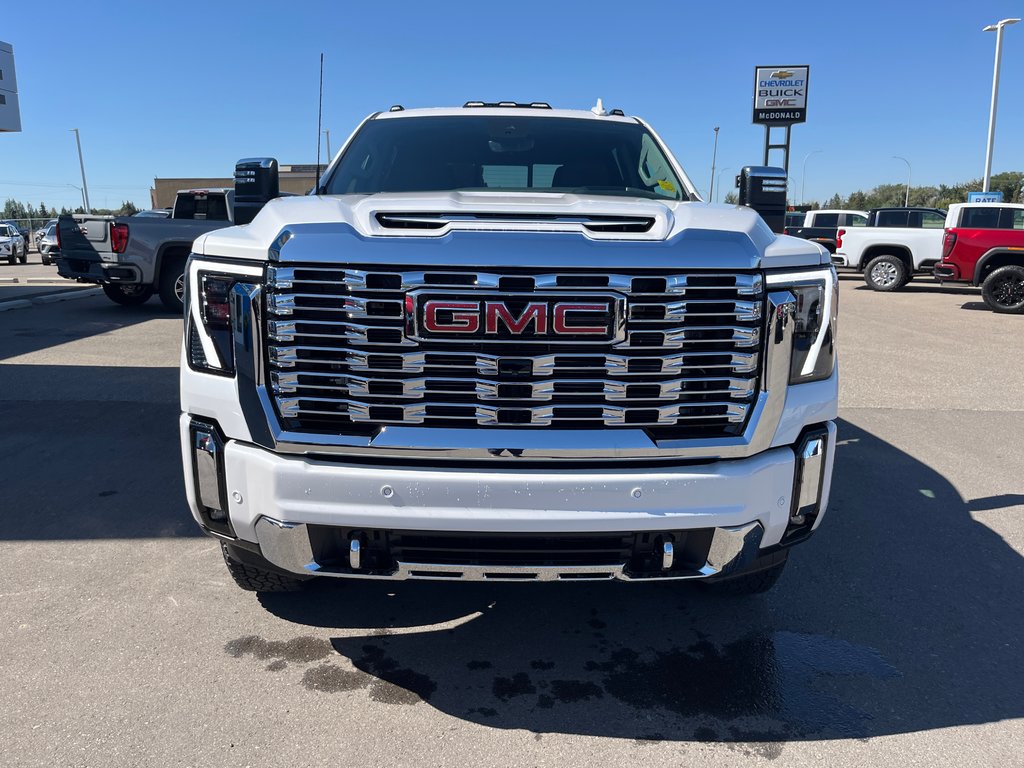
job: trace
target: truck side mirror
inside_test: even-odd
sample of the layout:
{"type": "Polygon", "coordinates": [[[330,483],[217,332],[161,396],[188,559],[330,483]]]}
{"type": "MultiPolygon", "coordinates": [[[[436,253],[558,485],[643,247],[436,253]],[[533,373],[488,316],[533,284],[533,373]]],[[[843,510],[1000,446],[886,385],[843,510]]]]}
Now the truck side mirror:
{"type": "Polygon", "coordinates": [[[780,234],[784,232],[787,200],[787,176],[785,170],[777,167],[757,166],[744,166],[736,180],[739,186],[738,199],[739,204],[748,206],[758,212],[772,231],[780,234]]]}
{"type": "Polygon", "coordinates": [[[246,224],[251,222],[266,203],[280,195],[278,161],[274,158],[250,158],[239,160],[236,164],[234,174],[234,224],[246,224]]]}

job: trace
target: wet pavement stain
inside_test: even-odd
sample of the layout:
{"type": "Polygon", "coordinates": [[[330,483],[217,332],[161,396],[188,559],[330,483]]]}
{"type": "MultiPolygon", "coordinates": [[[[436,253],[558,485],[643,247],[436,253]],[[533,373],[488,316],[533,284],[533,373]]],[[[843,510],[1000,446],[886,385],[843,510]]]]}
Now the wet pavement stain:
{"type": "Polygon", "coordinates": [[[281,671],[287,668],[288,664],[284,659],[277,659],[269,664],[266,668],[267,671],[274,672],[281,671]]]}
{"type": "Polygon", "coordinates": [[[494,697],[504,702],[508,702],[514,697],[535,693],[538,691],[526,673],[520,672],[514,675],[510,678],[506,677],[496,677],[493,682],[492,689],[494,697]]]}
{"type": "Polygon", "coordinates": [[[279,659],[299,663],[306,663],[324,659],[332,654],[333,649],[327,641],[313,637],[300,637],[287,641],[268,641],[258,636],[252,635],[229,641],[225,646],[225,652],[238,659],[248,654],[259,660],[279,659]]]}
{"type": "Polygon", "coordinates": [[[608,672],[602,683],[606,693],[639,709],[662,710],[690,718],[710,716],[728,722],[757,716],[779,724],[777,729],[748,731],[738,727],[729,729],[733,738],[755,741],[772,740],[782,735],[806,735],[824,731],[844,735],[855,734],[868,716],[841,701],[837,696],[815,689],[814,681],[822,676],[861,675],[882,679],[898,677],[900,673],[875,650],[820,636],[786,632],[748,636],[719,648],[704,639],[684,650],[676,649],[642,656],[619,652],[612,654],[611,662],[591,662],[587,668],[608,672]]]}
{"type": "Polygon", "coordinates": [[[310,690],[328,693],[346,692],[366,688],[371,684],[373,678],[363,672],[346,670],[331,664],[323,664],[305,671],[301,681],[303,686],[310,690]]]}
{"type": "Polygon", "coordinates": [[[402,668],[396,660],[387,656],[384,649],[379,646],[367,644],[363,646],[363,656],[353,662],[357,668],[379,678],[380,684],[375,684],[371,687],[370,695],[374,700],[391,704],[415,704],[422,700],[426,702],[437,689],[437,685],[429,676],[407,668],[402,668]]]}

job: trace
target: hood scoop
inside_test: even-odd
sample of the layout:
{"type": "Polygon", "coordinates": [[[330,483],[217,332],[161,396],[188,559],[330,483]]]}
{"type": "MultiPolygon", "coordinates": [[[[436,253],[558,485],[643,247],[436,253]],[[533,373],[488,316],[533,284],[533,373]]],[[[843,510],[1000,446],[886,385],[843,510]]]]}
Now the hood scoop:
{"type": "Polygon", "coordinates": [[[376,212],[375,219],[380,227],[387,230],[414,230],[435,232],[452,229],[502,231],[584,231],[592,235],[648,234],[655,225],[655,218],[651,216],[619,215],[577,215],[573,214],[470,212],[376,212]]]}

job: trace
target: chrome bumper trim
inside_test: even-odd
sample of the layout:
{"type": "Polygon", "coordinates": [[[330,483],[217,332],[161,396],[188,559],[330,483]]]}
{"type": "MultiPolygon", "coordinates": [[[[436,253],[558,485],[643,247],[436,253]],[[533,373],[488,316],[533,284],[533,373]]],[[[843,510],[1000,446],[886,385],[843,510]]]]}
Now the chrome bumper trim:
{"type": "Polygon", "coordinates": [[[716,528],[705,564],[696,572],[674,573],[663,572],[633,576],[626,571],[627,563],[596,565],[535,566],[432,564],[397,562],[394,571],[387,573],[363,573],[333,570],[318,563],[313,554],[306,524],[281,521],[264,516],[257,521],[255,529],[263,556],[277,567],[295,574],[350,578],[404,580],[480,581],[585,581],[601,580],[646,581],[700,579],[738,571],[757,558],[764,529],[757,520],[742,526],[716,528]]]}

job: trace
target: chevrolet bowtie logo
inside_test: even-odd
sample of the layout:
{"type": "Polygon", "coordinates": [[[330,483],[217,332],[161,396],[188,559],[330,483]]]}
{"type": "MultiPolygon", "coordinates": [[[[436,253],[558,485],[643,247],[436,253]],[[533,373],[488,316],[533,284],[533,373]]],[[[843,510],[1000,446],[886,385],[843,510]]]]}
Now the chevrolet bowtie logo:
{"type": "Polygon", "coordinates": [[[778,70],[770,74],[770,79],[787,79],[793,76],[794,72],[787,70],[778,70]]]}

